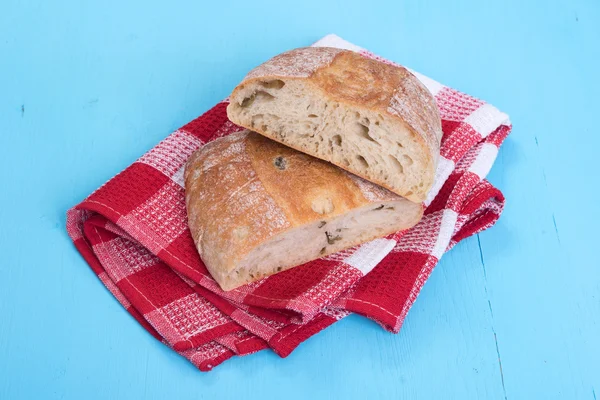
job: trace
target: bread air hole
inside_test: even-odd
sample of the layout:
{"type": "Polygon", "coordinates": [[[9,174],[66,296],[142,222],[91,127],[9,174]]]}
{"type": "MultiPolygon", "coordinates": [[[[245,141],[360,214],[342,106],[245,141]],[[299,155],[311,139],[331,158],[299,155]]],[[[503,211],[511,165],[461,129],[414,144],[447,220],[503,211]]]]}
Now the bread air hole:
{"type": "Polygon", "coordinates": [[[334,135],[332,138],[333,143],[337,146],[341,146],[342,142],[342,139],[340,135],[334,135]]]}
{"type": "Polygon", "coordinates": [[[404,173],[404,169],[402,164],[395,156],[391,155],[389,155],[390,161],[391,159],[392,164],[400,175],[404,173]]]}
{"type": "Polygon", "coordinates": [[[257,92],[246,98],[242,101],[240,105],[243,109],[244,108],[250,107],[257,99],[259,102],[267,102],[272,101],[275,97],[272,95],[264,91],[257,91],[257,92]]]}
{"type": "Polygon", "coordinates": [[[357,122],[355,125],[354,132],[357,136],[375,143],[379,145],[379,144],[369,133],[369,129],[366,125],[357,122]]]}
{"type": "Polygon", "coordinates": [[[402,164],[406,166],[409,166],[413,164],[413,159],[409,156],[405,154],[403,154],[401,158],[402,160],[402,164]]]}
{"type": "Polygon", "coordinates": [[[262,86],[268,89],[274,89],[278,90],[282,88],[286,84],[281,80],[272,80],[274,81],[260,82],[261,86],[262,86]]]}
{"type": "Polygon", "coordinates": [[[250,106],[251,106],[255,99],[255,96],[251,96],[242,100],[241,105],[240,103],[241,108],[246,108],[250,106]]]}
{"type": "Polygon", "coordinates": [[[359,155],[357,155],[356,158],[361,165],[362,166],[365,168],[368,168],[369,166],[368,162],[366,160],[363,156],[359,155]]]}

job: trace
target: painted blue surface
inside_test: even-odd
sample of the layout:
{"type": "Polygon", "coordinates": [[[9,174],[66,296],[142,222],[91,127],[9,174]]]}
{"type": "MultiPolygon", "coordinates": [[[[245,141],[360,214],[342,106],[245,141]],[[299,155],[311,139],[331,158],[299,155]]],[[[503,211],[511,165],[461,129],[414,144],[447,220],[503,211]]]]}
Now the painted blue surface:
{"type": "Polygon", "coordinates": [[[282,8],[280,2],[214,2],[205,6],[196,1],[32,1],[2,0],[0,10],[0,399],[208,398],[320,398],[335,392],[339,398],[482,399],[595,399],[600,393],[600,263],[596,257],[600,217],[597,204],[598,117],[600,85],[600,4],[596,1],[440,1],[301,1],[282,8]],[[147,334],[104,289],[76,251],[65,234],[65,211],[174,130],[225,97],[247,70],[282,50],[306,45],[331,32],[383,56],[409,66],[440,81],[487,100],[511,115],[514,128],[488,178],[508,196],[506,210],[496,227],[462,243],[445,256],[425,286],[399,335],[389,334],[370,321],[352,316],[307,341],[286,360],[267,352],[228,361],[210,373],[203,374],[147,334]]]}

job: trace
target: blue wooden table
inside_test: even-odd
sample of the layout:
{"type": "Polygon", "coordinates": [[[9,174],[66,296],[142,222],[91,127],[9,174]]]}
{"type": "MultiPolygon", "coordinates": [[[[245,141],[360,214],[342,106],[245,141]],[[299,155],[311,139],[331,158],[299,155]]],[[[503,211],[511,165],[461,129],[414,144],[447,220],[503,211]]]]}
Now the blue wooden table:
{"type": "Polygon", "coordinates": [[[600,218],[598,200],[600,57],[600,4],[597,0],[497,1],[302,1],[287,5],[268,1],[213,2],[205,6],[196,1],[46,1],[2,0],[0,8],[0,399],[233,398],[323,398],[334,392],[338,398],[476,399],[596,399],[600,394],[600,263],[597,257],[600,218]],[[146,333],[125,311],[99,282],[72,245],[65,232],[64,212],[171,132],[225,97],[247,70],[280,51],[311,43],[327,33],[335,33],[382,56],[406,65],[444,83],[491,102],[511,116],[514,128],[488,178],[508,197],[505,212],[495,228],[464,241],[444,257],[425,286],[398,335],[389,334],[370,321],[353,316],[314,336],[285,360],[267,352],[228,361],[208,374],[201,373],[146,333]]]}

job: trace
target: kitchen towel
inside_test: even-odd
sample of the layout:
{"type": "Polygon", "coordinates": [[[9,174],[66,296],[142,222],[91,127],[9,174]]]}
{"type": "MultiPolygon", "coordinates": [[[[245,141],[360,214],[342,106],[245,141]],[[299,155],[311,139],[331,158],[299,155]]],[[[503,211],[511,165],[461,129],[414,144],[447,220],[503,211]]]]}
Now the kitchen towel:
{"type": "MultiPolygon", "coordinates": [[[[425,214],[421,222],[411,229],[343,251],[228,292],[223,292],[209,274],[199,257],[187,227],[183,183],[184,165],[191,154],[206,143],[242,129],[226,119],[226,100],[174,132],[126,169],[103,185],[67,214],[67,230],[75,245],[102,282],[135,319],[155,337],[205,371],[235,355],[244,355],[269,348],[284,358],[307,338],[351,313],[356,313],[372,319],[389,331],[397,333],[409,309],[432,270],[443,254],[461,240],[492,226],[501,214],[504,204],[503,194],[484,179],[496,158],[500,145],[511,129],[508,116],[489,104],[443,85],[412,70],[434,96],[442,119],[443,138],[434,186],[425,203],[425,214]]],[[[313,45],[345,48],[384,62],[389,62],[334,35],[328,35],[313,45]]]]}

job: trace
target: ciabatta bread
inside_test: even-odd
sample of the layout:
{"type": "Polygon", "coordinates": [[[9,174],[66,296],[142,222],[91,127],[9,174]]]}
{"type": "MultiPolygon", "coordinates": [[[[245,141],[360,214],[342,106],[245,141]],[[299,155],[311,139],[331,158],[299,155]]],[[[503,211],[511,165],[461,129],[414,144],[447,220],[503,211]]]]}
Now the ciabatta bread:
{"type": "Polygon", "coordinates": [[[422,206],[412,202],[323,161],[297,151],[249,131],[243,131],[215,140],[193,154],[186,166],[185,173],[186,204],[190,229],[198,251],[210,273],[225,291],[369,240],[412,227],[422,217],[422,206]]]}
{"type": "Polygon", "coordinates": [[[383,63],[350,51],[324,47],[310,47],[297,49],[278,55],[250,72],[232,93],[227,111],[231,121],[303,152],[333,163],[340,167],[388,189],[415,202],[423,201],[433,183],[442,133],[439,113],[433,96],[415,76],[404,68],[383,63]]]}

